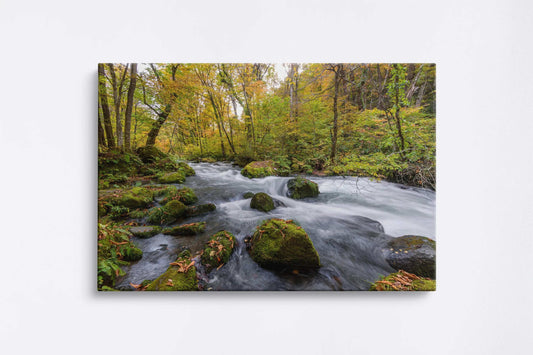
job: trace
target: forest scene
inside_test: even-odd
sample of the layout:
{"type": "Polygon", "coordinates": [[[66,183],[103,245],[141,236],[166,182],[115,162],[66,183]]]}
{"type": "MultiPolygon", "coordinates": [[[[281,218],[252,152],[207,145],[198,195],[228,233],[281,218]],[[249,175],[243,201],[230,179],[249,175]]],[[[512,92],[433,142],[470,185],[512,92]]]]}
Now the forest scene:
{"type": "Polygon", "coordinates": [[[211,63],[102,63],[98,65],[98,222],[97,289],[104,291],[436,291],[435,191],[436,187],[436,64],[416,63],[211,63]]]}

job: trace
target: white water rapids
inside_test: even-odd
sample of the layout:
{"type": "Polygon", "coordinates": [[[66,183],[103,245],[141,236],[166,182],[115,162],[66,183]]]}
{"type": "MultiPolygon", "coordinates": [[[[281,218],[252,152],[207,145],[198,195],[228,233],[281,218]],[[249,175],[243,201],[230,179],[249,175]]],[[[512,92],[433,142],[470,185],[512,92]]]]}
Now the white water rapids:
{"type": "Polygon", "coordinates": [[[435,192],[382,181],[378,182],[366,178],[344,177],[306,177],[318,184],[320,193],[318,197],[301,200],[294,200],[286,196],[288,177],[268,177],[260,179],[248,179],[240,174],[240,169],[224,163],[191,163],[197,174],[188,178],[184,185],[193,188],[201,203],[214,202],[217,207],[216,211],[206,215],[189,218],[180,223],[207,221],[206,232],[196,237],[176,237],[159,234],[149,239],[132,239],[144,252],[143,258],[138,262],[124,268],[127,273],[118,286],[126,287],[131,282],[137,284],[146,279],[154,279],[166,270],[181,249],[188,248],[194,253],[200,251],[204,244],[213,233],[224,229],[234,234],[238,241],[238,245],[229,262],[221,268],[204,277],[202,282],[206,290],[367,290],[371,282],[384,275],[394,271],[384,260],[381,251],[384,240],[408,234],[420,235],[435,239],[435,192]],[[269,217],[297,220],[308,234],[319,254],[322,266],[318,271],[309,273],[283,273],[262,269],[250,258],[243,242],[244,237],[252,234],[256,226],[269,217]],[[285,204],[268,213],[261,212],[250,208],[250,199],[244,199],[242,195],[248,192],[264,192],[285,204]]]}

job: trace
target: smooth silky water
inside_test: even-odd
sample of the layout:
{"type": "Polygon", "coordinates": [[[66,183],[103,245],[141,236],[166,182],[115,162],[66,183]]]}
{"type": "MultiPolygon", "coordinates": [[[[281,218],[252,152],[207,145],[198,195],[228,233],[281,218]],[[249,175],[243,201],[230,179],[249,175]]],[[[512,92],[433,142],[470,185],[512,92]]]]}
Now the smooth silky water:
{"type": "Polygon", "coordinates": [[[123,268],[127,273],[116,286],[126,287],[131,283],[137,284],[146,279],[154,279],[164,272],[180,251],[188,247],[194,256],[200,251],[211,235],[220,230],[226,230],[234,234],[238,241],[235,251],[226,265],[208,275],[200,273],[203,290],[368,290],[371,282],[394,271],[386,262],[382,255],[383,244],[390,238],[408,234],[425,236],[435,240],[435,192],[427,189],[409,187],[387,182],[354,177],[307,177],[319,185],[320,195],[316,198],[294,200],[286,196],[289,177],[269,177],[258,179],[248,179],[240,174],[240,169],[226,163],[190,163],[196,172],[196,176],[188,177],[184,185],[192,188],[199,199],[198,204],[213,202],[217,207],[215,212],[183,220],[180,224],[202,221],[206,221],[206,231],[200,235],[191,237],[177,237],[160,234],[148,239],[132,238],[133,242],[143,250],[143,259],[123,268]],[[261,221],[271,218],[294,219],[305,229],[319,254],[322,267],[316,272],[303,272],[299,270],[289,270],[278,272],[262,269],[248,255],[243,239],[252,234],[261,221]],[[268,213],[261,212],[250,208],[250,200],[242,197],[247,191],[264,192],[285,204],[268,213]]]}

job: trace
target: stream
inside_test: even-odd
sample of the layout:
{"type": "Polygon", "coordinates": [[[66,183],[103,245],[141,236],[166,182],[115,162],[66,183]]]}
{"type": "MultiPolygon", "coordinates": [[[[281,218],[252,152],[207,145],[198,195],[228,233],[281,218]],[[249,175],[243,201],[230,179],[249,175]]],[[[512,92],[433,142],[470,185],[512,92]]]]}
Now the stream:
{"type": "Polygon", "coordinates": [[[405,186],[384,181],[378,182],[366,178],[348,177],[306,177],[318,184],[320,193],[317,198],[294,200],[286,196],[289,177],[269,177],[258,179],[248,179],[240,174],[240,169],[226,163],[190,163],[197,175],[188,178],[184,184],[194,190],[199,199],[198,204],[215,203],[217,207],[215,212],[182,220],[179,224],[206,221],[206,231],[198,236],[178,237],[160,234],[148,239],[132,238],[133,242],[144,251],[141,260],[123,268],[126,274],[118,283],[117,287],[127,288],[130,283],[138,284],[146,279],[155,279],[167,269],[169,263],[174,261],[178,252],[188,247],[194,255],[203,249],[205,243],[213,233],[224,229],[234,234],[239,242],[228,263],[221,268],[200,277],[204,290],[368,290],[370,283],[394,271],[386,262],[381,253],[382,243],[390,238],[410,234],[428,237],[435,240],[435,191],[405,186]],[[252,234],[261,221],[270,218],[294,219],[303,227],[311,239],[319,255],[322,266],[318,271],[281,273],[260,268],[248,255],[243,239],[252,234]],[[241,196],[248,191],[255,192],[265,192],[285,205],[266,213],[250,208],[250,199],[245,199],[241,196]]]}

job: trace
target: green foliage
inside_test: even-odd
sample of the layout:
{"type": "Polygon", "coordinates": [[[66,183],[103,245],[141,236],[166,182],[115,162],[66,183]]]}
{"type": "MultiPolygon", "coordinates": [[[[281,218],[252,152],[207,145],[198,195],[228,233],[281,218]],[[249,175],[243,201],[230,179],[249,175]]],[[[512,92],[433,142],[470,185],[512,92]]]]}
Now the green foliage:
{"type": "Polygon", "coordinates": [[[165,198],[161,200],[161,204],[164,204],[172,200],[177,200],[181,202],[186,205],[190,205],[198,201],[198,199],[196,195],[192,189],[187,187],[182,188],[173,190],[165,193],[165,198]]]}
{"type": "Polygon", "coordinates": [[[185,176],[183,172],[179,171],[176,172],[164,174],[159,177],[159,182],[163,184],[179,183],[183,183],[185,180],[185,176]]]}
{"type": "Polygon", "coordinates": [[[104,224],[98,223],[98,289],[101,289],[105,286],[113,288],[117,278],[124,275],[124,273],[120,266],[128,264],[125,260],[136,255],[138,256],[139,252],[133,249],[137,249],[130,241],[129,232],[119,225],[115,224],[104,224]],[[125,254],[129,255],[125,259],[125,254]]]}

